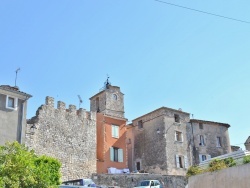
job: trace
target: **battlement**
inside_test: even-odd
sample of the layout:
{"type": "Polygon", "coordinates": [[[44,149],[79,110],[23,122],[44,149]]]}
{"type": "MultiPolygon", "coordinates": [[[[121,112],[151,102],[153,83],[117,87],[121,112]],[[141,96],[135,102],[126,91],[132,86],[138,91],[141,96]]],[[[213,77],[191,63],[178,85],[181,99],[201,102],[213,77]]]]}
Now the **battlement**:
{"type": "Polygon", "coordinates": [[[52,114],[58,113],[62,115],[63,116],[78,116],[76,117],[82,120],[85,119],[96,121],[96,112],[92,112],[86,111],[86,109],[81,108],[77,109],[76,106],[77,105],[70,104],[67,109],[66,104],[66,103],[62,101],[57,101],[57,108],[54,107],[54,98],[52,97],[47,96],[45,99],[45,104],[38,108],[35,118],[34,116],[32,119],[36,119],[43,114],[47,114],[50,116],[55,116],[52,114]]]}

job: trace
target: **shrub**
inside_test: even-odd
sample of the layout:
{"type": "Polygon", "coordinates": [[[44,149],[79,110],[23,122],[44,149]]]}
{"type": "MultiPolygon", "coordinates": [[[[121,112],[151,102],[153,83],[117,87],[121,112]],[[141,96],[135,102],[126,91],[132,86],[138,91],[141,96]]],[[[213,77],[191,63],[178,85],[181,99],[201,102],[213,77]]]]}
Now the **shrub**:
{"type": "Polygon", "coordinates": [[[243,164],[245,164],[250,163],[250,156],[245,156],[243,159],[243,164]]]}
{"type": "Polygon", "coordinates": [[[200,174],[203,172],[203,169],[199,168],[201,167],[196,166],[193,166],[189,167],[189,168],[186,175],[188,176],[186,177],[188,177],[200,174]]]}
{"type": "Polygon", "coordinates": [[[214,159],[216,160],[211,161],[209,164],[209,169],[208,167],[207,171],[211,172],[219,170],[226,168],[227,168],[227,166],[224,160],[214,159]]]}
{"type": "Polygon", "coordinates": [[[236,165],[236,164],[235,160],[231,157],[229,158],[224,159],[224,161],[227,167],[237,166],[236,165]]]}

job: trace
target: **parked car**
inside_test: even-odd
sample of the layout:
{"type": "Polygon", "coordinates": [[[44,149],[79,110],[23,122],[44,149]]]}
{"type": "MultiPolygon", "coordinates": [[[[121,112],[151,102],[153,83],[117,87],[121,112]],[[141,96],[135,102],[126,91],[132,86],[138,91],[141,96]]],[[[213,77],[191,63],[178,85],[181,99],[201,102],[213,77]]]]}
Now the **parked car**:
{"type": "Polygon", "coordinates": [[[60,188],[75,188],[90,187],[97,187],[93,181],[92,179],[76,179],[74,180],[65,181],[62,183],[63,184],[58,187],[60,188]]]}
{"type": "Polygon", "coordinates": [[[161,184],[158,180],[145,180],[141,181],[136,187],[133,188],[163,188],[163,186],[161,184]]]}

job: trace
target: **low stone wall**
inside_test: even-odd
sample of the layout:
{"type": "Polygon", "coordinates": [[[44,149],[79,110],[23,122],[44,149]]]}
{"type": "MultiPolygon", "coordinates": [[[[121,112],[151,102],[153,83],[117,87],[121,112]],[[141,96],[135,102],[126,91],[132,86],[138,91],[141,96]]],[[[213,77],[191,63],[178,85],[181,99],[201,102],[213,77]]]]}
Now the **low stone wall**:
{"type": "Polygon", "coordinates": [[[95,183],[99,185],[104,185],[108,187],[133,188],[134,187],[141,181],[144,180],[158,180],[162,183],[164,188],[185,188],[187,181],[186,177],[182,176],[161,175],[153,174],[94,174],[93,173],[92,178],[95,183]]]}
{"type": "Polygon", "coordinates": [[[188,180],[188,188],[215,188],[227,188],[225,187],[232,188],[249,188],[250,186],[250,164],[244,164],[246,165],[235,166],[237,167],[232,167],[218,171],[210,173],[206,173],[199,175],[190,177],[188,180]]]}

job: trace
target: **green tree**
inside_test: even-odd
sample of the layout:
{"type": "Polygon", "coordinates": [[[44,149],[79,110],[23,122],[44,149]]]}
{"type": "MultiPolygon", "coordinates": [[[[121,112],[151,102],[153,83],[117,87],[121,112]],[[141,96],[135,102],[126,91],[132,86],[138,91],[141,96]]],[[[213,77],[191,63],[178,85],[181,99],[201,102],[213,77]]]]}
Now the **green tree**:
{"type": "Polygon", "coordinates": [[[8,143],[4,146],[0,146],[0,187],[11,188],[46,188],[55,186],[60,184],[60,169],[61,165],[59,161],[51,157],[43,156],[37,156],[33,150],[29,151],[28,148],[22,145],[17,142],[8,143]]]}

